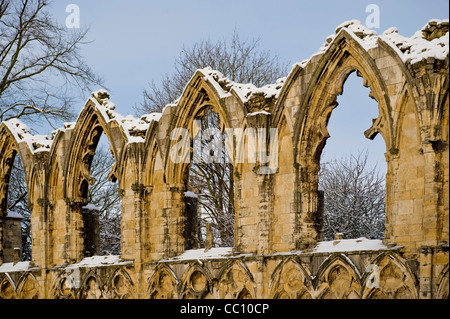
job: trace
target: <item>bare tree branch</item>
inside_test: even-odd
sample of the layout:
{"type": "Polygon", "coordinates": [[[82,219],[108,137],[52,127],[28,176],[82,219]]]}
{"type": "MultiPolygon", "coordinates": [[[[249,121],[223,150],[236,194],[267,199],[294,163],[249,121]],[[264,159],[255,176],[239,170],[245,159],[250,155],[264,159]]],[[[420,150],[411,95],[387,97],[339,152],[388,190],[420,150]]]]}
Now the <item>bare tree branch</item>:
{"type": "Polygon", "coordinates": [[[50,123],[72,118],[70,103],[74,98],[85,94],[92,84],[101,85],[102,81],[87,65],[80,53],[80,47],[84,45],[88,29],[72,31],[59,25],[47,10],[49,5],[47,0],[29,0],[25,1],[9,0],[2,0],[0,4],[0,120],[6,120],[14,117],[28,120],[37,116],[43,117],[50,123]]]}
{"type": "Polygon", "coordinates": [[[274,82],[279,78],[286,75],[288,70],[287,65],[279,62],[278,56],[270,54],[270,52],[265,50],[260,50],[260,39],[245,40],[241,40],[236,29],[230,40],[223,39],[214,43],[209,40],[204,40],[195,44],[191,47],[184,47],[175,61],[175,73],[172,75],[164,74],[160,86],[157,86],[153,80],[149,85],[149,88],[143,90],[144,99],[143,103],[139,106],[135,108],[137,113],[142,114],[146,113],[159,112],[168,104],[176,100],[181,94],[185,86],[197,69],[208,67],[219,71],[231,80],[240,83],[252,83],[257,86],[262,86],[274,82]]]}
{"type": "Polygon", "coordinates": [[[347,158],[340,159],[330,163],[322,164],[321,170],[319,176],[319,185],[324,191],[324,239],[329,240],[334,238],[335,233],[343,233],[346,238],[352,238],[365,237],[373,239],[380,239],[384,237],[385,199],[385,183],[384,179],[380,174],[377,167],[368,167],[368,153],[367,152],[360,152],[347,158]]]}

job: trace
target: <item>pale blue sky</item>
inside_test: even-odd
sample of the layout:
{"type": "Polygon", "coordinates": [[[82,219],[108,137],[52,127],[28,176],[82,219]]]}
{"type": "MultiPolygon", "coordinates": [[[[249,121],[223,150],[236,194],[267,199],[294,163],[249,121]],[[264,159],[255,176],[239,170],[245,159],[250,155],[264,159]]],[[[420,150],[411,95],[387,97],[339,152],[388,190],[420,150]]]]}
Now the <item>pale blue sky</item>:
{"type": "MultiPolygon", "coordinates": [[[[432,18],[448,19],[449,4],[447,0],[414,1],[410,0],[369,1],[355,0],[330,1],[260,0],[256,1],[244,0],[210,1],[204,0],[177,1],[111,0],[59,0],[54,2],[52,12],[63,24],[68,14],[65,10],[67,5],[73,3],[79,5],[81,25],[90,27],[89,39],[94,41],[83,49],[83,55],[96,72],[103,77],[119,112],[125,115],[134,113],[133,106],[142,101],[142,91],[152,79],[159,81],[162,73],[172,73],[174,59],[184,45],[189,46],[206,38],[213,40],[228,38],[236,28],[242,38],[261,38],[261,47],[270,51],[291,64],[308,58],[320,48],[327,36],[334,33],[336,26],[347,20],[357,19],[364,23],[369,13],[365,13],[366,5],[373,3],[380,7],[380,28],[375,30],[380,34],[391,26],[396,26],[402,35],[410,36],[432,18]]],[[[370,91],[362,86],[362,80],[352,74],[344,87],[344,95],[337,100],[340,104],[331,117],[329,131],[332,136],[325,149],[327,156],[341,156],[352,150],[363,149],[370,146],[370,150],[380,161],[384,160],[384,145],[381,136],[370,142],[361,135],[371,124],[371,119],[377,116],[376,103],[367,96],[370,91]],[[355,137],[354,142],[348,142],[349,137],[355,137]]],[[[75,109],[78,113],[84,103],[80,103],[75,109]]]]}

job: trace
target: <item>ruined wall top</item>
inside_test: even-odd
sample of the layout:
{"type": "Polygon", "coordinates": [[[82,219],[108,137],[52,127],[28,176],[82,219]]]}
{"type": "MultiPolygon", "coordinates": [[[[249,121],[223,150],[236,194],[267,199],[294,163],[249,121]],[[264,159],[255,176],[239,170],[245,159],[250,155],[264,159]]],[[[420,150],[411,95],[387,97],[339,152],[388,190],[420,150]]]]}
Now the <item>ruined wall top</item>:
{"type": "MultiPolygon", "coordinates": [[[[307,68],[313,58],[323,55],[339,42],[340,38],[344,35],[354,40],[366,51],[374,49],[381,45],[388,45],[407,68],[430,59],[448,61],[449,49],[449,19],[442,20],[432,19],[420,30],[410,37],[401,36],[396,27],[391,27],[379,35],[374,31],[367,28],[357,20],[346,21],[337,27],[334,34],[327,37],[325,42],[319,50],[308,59],[294,64],[292,69],[287,76],[279,79],[273,84],[266,85],[260,88],[250,83],[244,84],[234,82],[222,75],[219,71],[213,70],[209,67],[197,70],[185,88],[180,98],[165,107],[162,113],[146,114],[137,119],[131,115],[123,116],[117,112],[115,104],[110,101],[110,95],[107,91],[102,89],[92,93],[86,104],[92,103],[101,115],[106,123],[115,122],[121,129],[127,143],[143,143],[151,122],[158,122],[163,115],[169,112],[167,108],[173,108],[179,106],[188,88],[196,78],[202,77],[204,81],[210,84],[219,99],[225,99],[234,95],[241,104],[246,106],[248,117],[257,112],[271,112],[267,107],[261,109],[262,105],[276,105],[289,86],[289,79],[301,69],[307,68]]],[[[16,118],[2,122],[2,125],[7,127],[17,144],[25,142],[31,154],[49,151],[58,133],[75,127],[75,123],[65,123],[63,127],[54,131],[49,135],[33,135],[29,127],[16,118]]]]}

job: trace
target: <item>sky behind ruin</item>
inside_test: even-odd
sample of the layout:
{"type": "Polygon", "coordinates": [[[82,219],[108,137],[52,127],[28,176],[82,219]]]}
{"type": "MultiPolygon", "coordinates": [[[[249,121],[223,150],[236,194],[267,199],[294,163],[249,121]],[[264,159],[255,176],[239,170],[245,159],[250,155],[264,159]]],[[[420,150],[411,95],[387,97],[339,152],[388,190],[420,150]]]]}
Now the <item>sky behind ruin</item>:
{"type": "MultiPolygon", "coordinates": [[[[278,55],[281,61],[293,64],[308,58],[318,51],[329,35],[334,33],[336,27],[346,20],[357,19],[364,24],[368,15],[365,8],[370,4],[376,4],[380,9],[380,28],[371,28],[379,34],[390,27],[396,26],[402,36],[411,36],[431,19],[448,19],[449,4],[447,0],[416,1],[412,0],[378,1],[344,0],[340,1],[258,0],[229,0],[225,1],[195,0],[159,1],[137,0],[120,1],[116,0],[57,0],[52,7],[53,13],[63,25],[67,16],[66,6],[72,3],[79,6],[81,26],[91,28],[87,38],[94,41],[83,49],[83,54],[93,69],[105,79],[105,83],[111,94],[111,100],[116,103],[117,111],[123,115],[134,114],[133,106],[142,102],[142,91],[152,79],[159,83],[162,74],[173,72],[175,59],[184,45],[188,46],[207,38],[213,41],[231,37],[235,28],[242,39],[260,38],[261,49],[267,49],[278,55]]],[[[333,113],[328,127],[331,136],[325,149],[325,157],[343,156],[355,150],[368,148],[376,163],[384,160],[385,147],[380,135],[373,141],[365,140],[363,131],[371,126],[371,118],[377,117],[377,103],[368,97],[369,89],[363,87],[361,79],[352,74],[344,85],[344,94],[338,98],[339,106],[333,113]]],[[[74,109],[77,113],[83,108],[83,101],[74,109]]]]}

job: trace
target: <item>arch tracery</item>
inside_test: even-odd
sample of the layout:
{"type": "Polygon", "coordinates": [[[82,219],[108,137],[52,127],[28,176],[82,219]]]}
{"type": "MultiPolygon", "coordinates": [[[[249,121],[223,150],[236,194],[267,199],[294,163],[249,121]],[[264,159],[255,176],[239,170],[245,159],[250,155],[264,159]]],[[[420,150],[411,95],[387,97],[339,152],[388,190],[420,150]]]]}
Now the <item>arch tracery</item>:
{"type": "MultiPolygon", "coordinates": [[[[245,163],[234,168],[236,180],[236,216],[234,249],[240,253],[268,254],[313,248],[318,239],[315,223],[318,209],[317,186],[320,155],[328,137],[327,125],[347,77],[353,72],[363,78],[363,85],[371,89],[370,97],[378,102],[378,116],[363,134],[372,140],[379,132],[385,141],[387,165],[386,228],[385,244],[401,244],[409,258],[416,258],[422,245],[442,246],[448,239],[448,198],[444,195],[448,187],[448,101],[448,48],[444,43],[448,33],[448,22],[433,21],[411,38],[400,37],[394,29],[379,36],[352,20],[341,25],[316,55],[295,65],[287,77],[262,88],[236,83],[210,68],[197,70],[178,100],[163,111],[138,118],[120,116],[105,90],[94,92],[75,123],[70,123],[48,136],[33,135],[20,121],[12,120],[0,125],[0,224],[5,215],[5,203],[12,161],[18,153],[23,161],[36,230],[33,261],[39,268],[79,262],[83,257],[83,223],[80,217],[81,207],[87,203],[87,189],[93,181],[90,168],[100,135],[106,134],[115,160],[109,179],[119,181],[119,192],[123,200],[123,256],[137,263],[144,263],[181,254],[186,250],[184,203],[187,162],[175,163],[170,159],[170,151],[178,141],[169,137],[174,128],[187,129],[192,140],[194,120],[208,107],[220,115],[222,129],[245,129],[277,128],[279,161],[276,170],[260,174],[260,163],[245,163]],[[445,52],[431,53],[438,41],[445,52]],[[424,50],[417,53],[417,44],[424,45],[424,50]],[[443,32],[431,32],[433,26],[443,32]]],[[[412,275],[402,279],[399,274],[409,269],[402,260],[385,255],[373,262],[380,268],[382,284],[389,286],[388,279],[395,279],[398,285],[391,289],[370,290],[346,257],[334,257],[319,272],[318,279],[308,282],[307,270],[293,259],[277,267],[272,297],[394,297],[419,297],[417,279],[412,275]]],[[[260,292],[251,285],[258,277],[247,276],[250,271],[234,262],[217,281],[199,264],[188,269],[180,282],[168,268],[160,267],[148,288],[150,296],[213,297],[221,285],[233,297],[257,297],[260,292]],[[236,277],[245,282],[244,286],[232,284],[236,277]]],[[[125,272],[118,272],[105,283],[121,297],[135,294],[126,287],[135,284],[125,272]]],[[[83,284],[84,297],[98,297],[100,278],[92,273],[83,284]]],[[[436,294],[445,297],[449,273],[443,269],[436,294]]],[[[4,294],[15,297],[24,290],[11,289],[11,281],[3,275],[4,294]]],[[[29,296],[33,295],[33,280],[25,276],[22,283],[29,296]]],[[[248,148],[248,142],[243,138],[235,143],[248,148]]]]}

